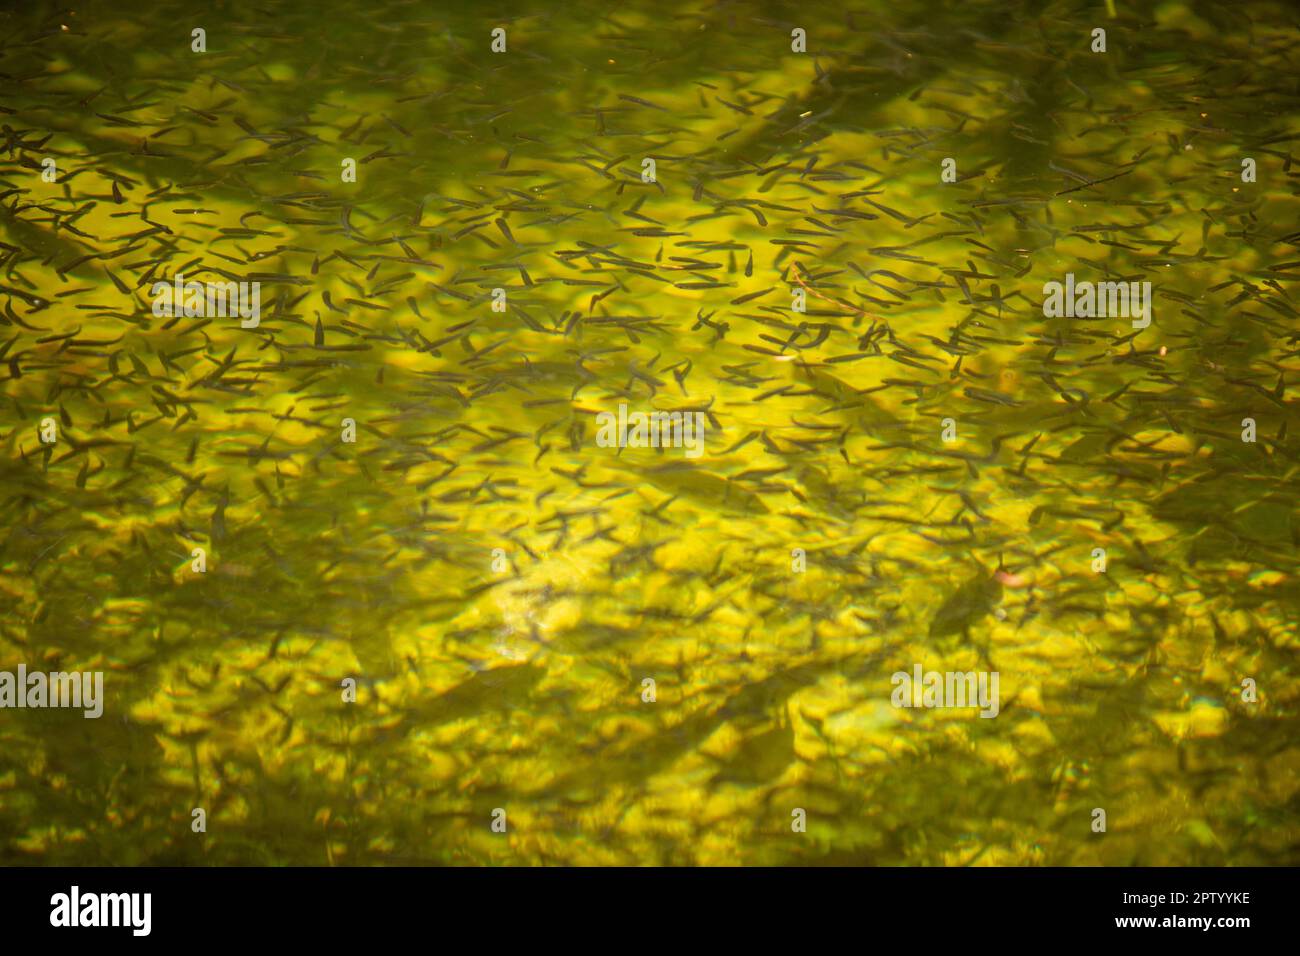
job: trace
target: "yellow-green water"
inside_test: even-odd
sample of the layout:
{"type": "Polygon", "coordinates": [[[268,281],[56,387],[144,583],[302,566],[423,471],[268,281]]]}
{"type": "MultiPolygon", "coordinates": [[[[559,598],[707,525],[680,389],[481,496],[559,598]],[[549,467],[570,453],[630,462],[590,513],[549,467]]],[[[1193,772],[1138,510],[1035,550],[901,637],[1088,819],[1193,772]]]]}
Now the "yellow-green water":
{"type": "Polygon", "coordinates": [[[103,670],[105,713],[0,709],[0,862],[90,864],[1276,864],[1297,862],[1296,469],[1297,302],[1295,25],[1287,5],[1021,3],[1000,4],[565,4],[562,8],[420,3],[32,7],[0,13],[1,505],[0,670],[103,670]],[[1043,284],[1066,277],[1152,281],[1153,323],[1043,316],[1043,284]],[[600,448],[595,415],[628,408],[707,411],[706,452],[600,448]],[[262,321],[153,316],[150,285],[180,273],[192,281],[261,280],[262,321]],[[1000,713],[894,708],[892,673],[997,670],[1000,713]]]}

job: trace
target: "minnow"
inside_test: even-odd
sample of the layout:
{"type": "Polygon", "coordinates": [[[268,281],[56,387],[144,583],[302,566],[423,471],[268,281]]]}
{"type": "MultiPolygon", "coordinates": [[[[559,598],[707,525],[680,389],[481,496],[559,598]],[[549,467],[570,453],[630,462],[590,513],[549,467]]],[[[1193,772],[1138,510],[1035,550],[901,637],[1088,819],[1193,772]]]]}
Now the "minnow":
{"type": "Polygon", "coordinates": [[[796,264],[797,270],[792,273],[794,281],[812,295],[848,309],[860,315],[875,319],[879,317],[862,309],[842,300],[820,293],[809,285],[800,277],[799,272],[803,269],[796,264]]]}
{"type": "Polygon", "coordinates": [[[639,105],[665,112],[671,112],[666,108],[640,98],[624,94],[618,94],[618,98],[639,105]]]}
{"type": "Polygon", "coordinates": [[[740,305],[766,295],[777,287],[767,287],[769,288],[746,294],[730,301],[730,305],[740,305]]]}

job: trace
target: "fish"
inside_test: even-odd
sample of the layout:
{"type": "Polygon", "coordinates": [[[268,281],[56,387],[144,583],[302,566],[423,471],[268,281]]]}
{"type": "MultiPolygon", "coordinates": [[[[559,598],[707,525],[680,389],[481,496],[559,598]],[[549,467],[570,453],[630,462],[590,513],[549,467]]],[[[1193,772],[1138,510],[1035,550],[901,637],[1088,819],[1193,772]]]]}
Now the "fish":
{"type": "Polygon", "coordinates": [[[643,471],[645,478],[659,489],[674,495],[725,510],[756,514],[766,514],[771,512],[760,495],[747,489],[738,483],[688,463],[671,463],[643,471]]]}
{"type": "Polygon", "coordinates": [[[959,585],[939,607],[931,619],[928,630],[930,638],[940,638],[956,634],[962,635],[964,640],[969,641],[971,628],[992,612],[995,605],[1001,598],[1003,591],[1003,580],[981,568],[959,585]]]}
{"type": "Polygon", "coordinates": [[[492,54],[475,10],[447,4],[432,35],[420,3],[391,0],[322,46],[293,18],[244,25],[206,56],[169,57],[165,76],[104,60],[114,16],[8,17],[0,130],[0,432],[10,449],[0,460],[0,646],[69,671],[108,661],[106,716],[88,736],[53,711],[23,710],[5,740],[62,783],[56,795],[23,759],[0,767],[14,826],[0,825],[0,855],[45,863],[200,863],[776,863],[1079,863],[1079,845],[1006,782],[1049,780],[1059,819],[1136,752],[1179,773],[1119,780],[1142,807],[1192,838],[1121,846],[1144,863],[1282,861],[1287,802],[1253,784],[1297,723],[1267,716],[1289,694],[1286,609],[1297,601],[1297,261],[1292,211],[1288,18],[1267,4],[1178,18],[1117,58],[1091,54],[1086,30],[1045,49],[1046,0],[952,6],[941,27],[924,3],[865,13],[809,7],[808,53],[788,53],[790,26],[739,6],[684,10],[662,30],[619,15],[584,30],[545,10],[509,23],[509,54],[492,54]],[[1005,662],[1001,722],[892,711],[887,676],[916,664],[962,671],[1005,662]],[[671,404],[708,422],[706,452],[600,447],[596,413],[671,404]],[[1153,281],[1152,324],[1044,314],[1044,282],[1153,281]],[[261,319],[152,314],[153,287],[184,279],[262,283],[261,319]],[[174,816],[175,784],[222,825],[156,853],[142,823],[174,816]],[[1180,808],[1211,788],[1254,822],[1187,821],[1180,808]],[[1258,706],[1225,694],[1223,661],[1271,675],[1258,706]],[[808,810],[809,840],[779,838],[793,806],[808,810]],[[115,822],[85,841],[87,796],[115,822]],[[871,803],[908,808],[906,827],[857,810],[871,803]],[[1205,771],[1223,744],[1247,773],[1205,771]],[[485,826],[494,807],[511,809],[508,840],[485,826]],[[1150,87],[1139,109],[1125,99],[1126,76],[1150,87]],[[1260,182],[1242,181],[1234,164],[1255,157],[1260,182]]]}
{"type": "Polygon", "coordinates": [[[417,729],[428,729],[489,710],[508,711],[526,704],[529,693],[546,677],[547,669],[539,664],[522,663],[494,667],[481,670],[433,697],[412,704],[405,708],[402,725],[405,734],[417,729]]]}

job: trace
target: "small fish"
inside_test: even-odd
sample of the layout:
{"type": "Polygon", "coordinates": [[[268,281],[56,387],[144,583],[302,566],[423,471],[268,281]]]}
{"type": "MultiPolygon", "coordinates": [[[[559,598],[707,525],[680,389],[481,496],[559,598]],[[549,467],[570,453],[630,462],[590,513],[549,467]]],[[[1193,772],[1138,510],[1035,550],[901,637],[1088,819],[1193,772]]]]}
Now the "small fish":
{"type": "Polygon", "coordinates": [[[676,495],[684,496],[715,507],[747,513],[767,514],[770,510],[759,495],[730,480],[687,463],[672,463],[643,472],[646,478],[660,489],[676,495]]]}
{"type": "Polygon", "coordinates": [[[1003,583],[998,577],[981,569],[961,585],[940,607],[931,621],[928,635],[933,638],[961,633],[968,641],[970,628],[982,618],[992,612],[997,601],[1001,598],[1003,583]]]}

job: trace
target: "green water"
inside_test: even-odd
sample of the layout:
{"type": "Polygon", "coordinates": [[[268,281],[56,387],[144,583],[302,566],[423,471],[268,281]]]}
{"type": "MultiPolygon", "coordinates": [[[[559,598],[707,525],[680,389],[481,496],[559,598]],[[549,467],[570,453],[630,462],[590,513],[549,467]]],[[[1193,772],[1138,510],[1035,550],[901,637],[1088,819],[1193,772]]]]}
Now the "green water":
{"type": "Polygon", "coordinates": [[[1300,773],[1297,663],[1298,200],[1290,150],[1299,133],[1295,11],[1283,3],[899,3],[882,4],[316,4],[33,4],[0,15],[0,671],[103,671],[103,717],[66,709],[0,709],[0,862],[8,864],[1296,864],[1300,773]],[[999,675],[998,711],[894,707],[892,675],[915,668],[999,675]],[[631,409],[701,413],[704,450],[602,447],[597,415],[631,409]],[[154,315],[154,282],[260,281],[261,319],[154,315]],[[1045,316],[1044,283],[1150,281],[1151,318],[1045,316]]]}

